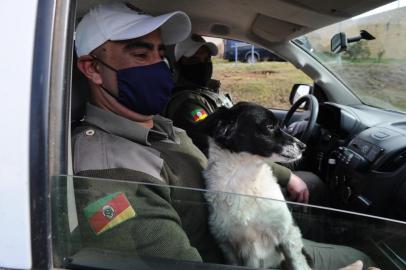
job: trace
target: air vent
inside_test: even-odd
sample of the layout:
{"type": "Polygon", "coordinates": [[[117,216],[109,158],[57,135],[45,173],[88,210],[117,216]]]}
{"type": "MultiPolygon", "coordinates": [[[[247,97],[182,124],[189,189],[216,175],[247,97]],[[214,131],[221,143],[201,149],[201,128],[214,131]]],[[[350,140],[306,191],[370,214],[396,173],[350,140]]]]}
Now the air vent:
{"type": "Polygon", "coordinates": [[[379,168],[379,171],[384,172],[392,172],[397,170],[402,166],[406,164],[406,150],[405,150],[399,154],[394,155],[379,168]]]}

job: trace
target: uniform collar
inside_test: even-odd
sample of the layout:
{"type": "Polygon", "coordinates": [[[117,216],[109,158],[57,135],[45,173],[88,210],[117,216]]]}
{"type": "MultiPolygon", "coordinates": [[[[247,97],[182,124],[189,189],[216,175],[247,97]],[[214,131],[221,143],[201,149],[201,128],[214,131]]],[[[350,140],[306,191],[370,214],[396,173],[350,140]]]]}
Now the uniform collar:
{"type": "Polygon", "coordinates": [[[106,110],[104,110],[88,103],[87,102],[84,121],[90,124],[97,126],[105,131],[144,145],[151,145],[151,141],[168,141],[173,143],[177,142],[176,134],[171,120],[160,116],[156,114],[153,118],[154,125],[152,129],[143,126],[133,121],[106,110]]]}

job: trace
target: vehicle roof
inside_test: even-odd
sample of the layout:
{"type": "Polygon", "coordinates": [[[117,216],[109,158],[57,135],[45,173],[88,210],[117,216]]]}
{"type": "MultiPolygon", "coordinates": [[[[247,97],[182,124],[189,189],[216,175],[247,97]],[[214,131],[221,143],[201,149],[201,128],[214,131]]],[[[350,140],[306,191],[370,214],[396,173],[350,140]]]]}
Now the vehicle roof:
{"type": "MultiPolygon", "coordinates": [[[[134,5],[153,15],[179,10],[186,12],[192,20],[193,32],[208,36],[237,39],[261,44],[261,39],[269,42],[279,42],[288,40],[339,21],[347,19],[393,1],[391,0],[273,0],[192,0],[163,1],[159,0],[128,0],[134,5]]],[[[78,1],[77,12],[79,18],[84,15],[90,7],[98,3],[111,2],[106,0],[91,0],[89,1],[78,1]]]]}

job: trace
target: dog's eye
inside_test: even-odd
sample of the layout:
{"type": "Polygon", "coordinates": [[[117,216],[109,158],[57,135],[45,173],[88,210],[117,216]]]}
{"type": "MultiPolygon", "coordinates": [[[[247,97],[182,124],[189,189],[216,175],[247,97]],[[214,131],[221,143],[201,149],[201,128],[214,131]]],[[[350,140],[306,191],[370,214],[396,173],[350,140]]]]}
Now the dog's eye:
{"type": "Polygon", "coordinates": [[[273,131],[275,127],[274,125],[267,125],[266,128],[271,131],[273,131]]]}

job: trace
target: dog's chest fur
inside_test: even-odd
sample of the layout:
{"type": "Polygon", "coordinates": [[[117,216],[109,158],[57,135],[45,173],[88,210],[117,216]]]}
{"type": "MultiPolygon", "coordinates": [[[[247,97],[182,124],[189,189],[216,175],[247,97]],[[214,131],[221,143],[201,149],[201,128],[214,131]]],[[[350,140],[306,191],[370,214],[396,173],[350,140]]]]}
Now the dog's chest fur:
{"type": "Polygon", "coordinates": [[[210,156],[208,165],[204,173],[208,190],[235,193],[276,199],[284,201],[283,195],[270,167],[265,163],[264,158],[259,156],[250,154],[245,152],[237,153],[233,153],[226,149],[222,149],[214,143],[210,143],[210,156]]]}
{"type": "MultiPolygon", "coordinates": [[[[245,252],[240,249],[251,249],[254,242],[256,252],[259,257],[268,258],[277,266],[283,258],[276,250],[281,238],[287,234],[287,230],[293,222],[289,211],[284,201],[283,195],[270,167],[264,162],[264,158],[246,153],[233,153],[216,145],[211,141],[209,153],[209,163],[207,168],[204,172],[208,191],[219,191],[220,193],[207,193],[206,198],[210,205],[210,217],[209,221],[214,235],[222,246],[222,242],[232,243],[239,252],[245,252]],[[235,195],[231,193],[243,194],[248,196],[235,195]]],[[[241,264],[237,258],[235,264],[241,264]]]]}

